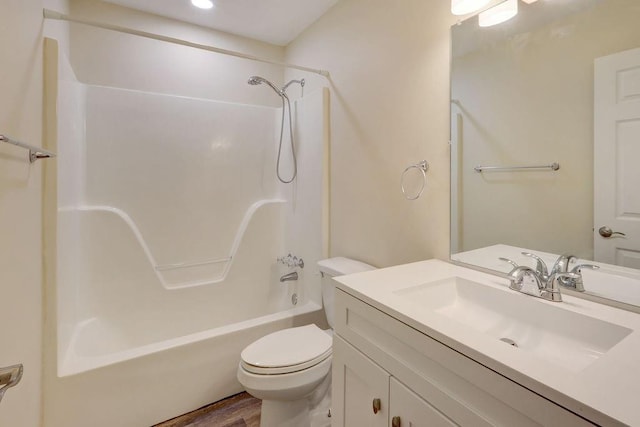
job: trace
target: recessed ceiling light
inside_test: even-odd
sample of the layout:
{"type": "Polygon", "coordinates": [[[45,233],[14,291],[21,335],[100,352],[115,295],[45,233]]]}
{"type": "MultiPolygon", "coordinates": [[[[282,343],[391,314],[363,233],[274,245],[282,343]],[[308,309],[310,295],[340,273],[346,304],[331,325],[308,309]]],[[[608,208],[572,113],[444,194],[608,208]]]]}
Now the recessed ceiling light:
{"type": "Polygon", "coordinates": [[[202,9],[209,9],[213,7],[213,2],[210,0],[191,0],[191,3],[195,6],[202,9]]]}

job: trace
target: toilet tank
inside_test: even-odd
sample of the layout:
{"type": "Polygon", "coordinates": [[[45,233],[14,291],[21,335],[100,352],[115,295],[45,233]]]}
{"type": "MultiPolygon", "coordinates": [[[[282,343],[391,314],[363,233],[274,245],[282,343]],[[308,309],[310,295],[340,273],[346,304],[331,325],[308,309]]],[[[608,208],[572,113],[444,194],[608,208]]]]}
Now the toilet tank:
{"type": "Polygon", "coordinates": [[[322,275],[321,283],[322,289],[322,298],[327,320],[332,330],[334,326],[334,308],[335,282],[333,277],[377,269],[368,264],[355,260],[343,257],[335,257],[318,261],[319,270],[322,275]]]}

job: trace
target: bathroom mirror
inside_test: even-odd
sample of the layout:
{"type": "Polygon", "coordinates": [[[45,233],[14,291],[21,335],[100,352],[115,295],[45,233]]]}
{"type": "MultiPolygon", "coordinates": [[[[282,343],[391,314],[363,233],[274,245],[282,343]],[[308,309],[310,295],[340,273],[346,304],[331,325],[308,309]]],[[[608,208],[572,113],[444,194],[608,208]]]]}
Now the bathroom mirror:
{"type": "Polygon", "coordinates": [[[633,0],[519,0],[519,13],[509,21],[490,27],[479,27],[478,15],[452,26],[451,107],[451,260],[502,273],[508,273],[514,265],[498,258],[507,258],[519,265],[535,266],[535,259],[521,254],[528,251],[544,258],[550,268],[560,254],[573,254],[580,262],[600,265],[601,269],[584,272],[586,290],[582,295],[633,308],[640,306],[640,188],[640,70],[640,2],[633,0]]]}

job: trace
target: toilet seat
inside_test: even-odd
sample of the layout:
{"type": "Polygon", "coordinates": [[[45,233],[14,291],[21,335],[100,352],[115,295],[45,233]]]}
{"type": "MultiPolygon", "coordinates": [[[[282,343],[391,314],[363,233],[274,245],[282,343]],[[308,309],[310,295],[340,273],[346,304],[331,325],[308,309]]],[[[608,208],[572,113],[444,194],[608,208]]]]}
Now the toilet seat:
{"type": "Polygon", "coordinates": [[[332,339],[330,335],[313,324],[304,326],[282,330],[265,336],[246,347],[241,354],[241,367],[251,373],[263,375],[274,375],[291,373],[303,370],[317,365],[331,356],[332,352],[332,339]]]}

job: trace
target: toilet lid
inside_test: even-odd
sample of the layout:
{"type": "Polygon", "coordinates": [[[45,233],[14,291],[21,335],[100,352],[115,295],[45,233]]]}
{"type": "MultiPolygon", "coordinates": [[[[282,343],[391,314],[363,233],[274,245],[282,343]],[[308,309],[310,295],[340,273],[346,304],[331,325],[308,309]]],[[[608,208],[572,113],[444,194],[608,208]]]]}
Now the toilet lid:
{"type": "Polygon", "coordinates": [[[241,354],[242,366],[249,372],[271,374],[293,372],[316,365],[331,355],[332,341],[331,336],[313,324],[305,326],[287,329],[275,332],[263,337],[246,347],[241,354]]]}

